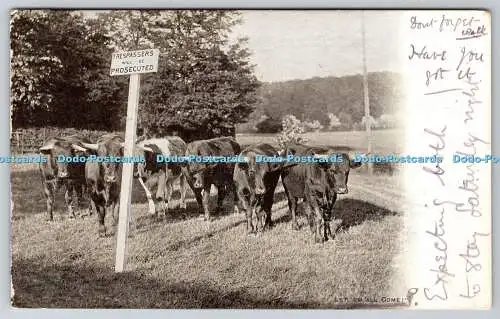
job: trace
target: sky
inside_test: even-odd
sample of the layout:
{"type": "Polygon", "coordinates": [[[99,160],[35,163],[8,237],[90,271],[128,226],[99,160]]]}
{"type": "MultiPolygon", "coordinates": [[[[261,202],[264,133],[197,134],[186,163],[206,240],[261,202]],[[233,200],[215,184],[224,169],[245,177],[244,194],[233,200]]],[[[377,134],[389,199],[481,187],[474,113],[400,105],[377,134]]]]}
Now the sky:
{"type": "MultiPolygon", "coordinates": [[[[248,37],[248,46],[251,52],[251,61],[255,66],[255,74],[259,80],[267,82],[284,81],[294,79],[305,79],[314,77],[337,76],[363,73],[362,52],[361,11],[335,10],[292,10],[288,11],[278,10],[250,10],[242,12],[243,23],[234,28],[232,38],[248,37]]],[[[366,48],[367,66],[369,72],[385,70],[399,72],[401,67],[400,58],[401,41],[399,39],[399,32],[403,26],[401,19],[403,11],[365,11],[366,48]]],[[[84,11],[85,16],[94,16],[96,11],[84,11]]]]}
{"type": "MultiPolygon", "coordinates": [[[[359,73],[363,73],[361,11],[328,11],[243,11],[244,24],[236,27],[233,36],[237,37],[244,36],[249,38],[248,46],[252,54],[251,60],[256,66],[256,75],[260,80],[268,82],[328,76],[340,76],[359,73]]],[[[402,28],[400,11],[365,11],[366,46],[367,68],[369,72],[385,70],[399,72],[401,67],[399,50],[401,45],[399,38],[399,32],[402,28]]]]}

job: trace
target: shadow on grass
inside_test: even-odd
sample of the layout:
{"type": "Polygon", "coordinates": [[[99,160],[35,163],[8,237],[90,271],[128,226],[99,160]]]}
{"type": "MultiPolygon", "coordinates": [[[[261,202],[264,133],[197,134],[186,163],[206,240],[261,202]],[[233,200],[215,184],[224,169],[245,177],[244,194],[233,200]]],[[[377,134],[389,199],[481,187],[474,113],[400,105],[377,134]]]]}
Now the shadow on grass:
{"type": "MultiPolygon", "coordinates": [[[[110,269],[95,266],[91,267],[82,263],[67,265],[53,264],[49,266],[43,266],[35,260],[14,258],[12,266],[12,280],[15,293],[12,299],[12,306],[22,308],[134,308],[145,309],[198,308],[277,309],[292,309],[325,308],[336,309],[373,308],[389,308],[386,304],[351,303],[347,304],[323,304],[313,301],[299,303],[287,300],[282,296],[260,296],[252,295],[242,290],[232,290],[227,286],[218,286],[210,282],[195,281],[162,282],[142,271],[115,273],[110,269]]],[[[391,307],[401,307],[405,304],[393,305],[391,307]]]]}
{"type": "MultiPolygon", "coordinates": [[[[398,213],[365,201],[348,198],[345,199],[341,199],[336,202],[333,209],[333,217],[332,221],[335,220],[341,221],[338,230],[345,229],[364,223],[366,221],[381,221],[384,217],[397,215],[398,213]]],[[[301,227],[304,227],[306,218],[302,202],[297,208],[297,219],[301,227]],[[301,224],[299,219],[303,219],[301,224]]],[[[291,221],[291,217],[287,206],[286,208],[288,213],[274,220],[275,223],[286,223],[291,221]]],[[[285,201],[287,197],[283,194],[285,201]]]]}
{"type": "MultiPolygon", "coordinates": [[[[12,218],[14,220],[35,214],[46,212],[46,200],[43,191],[43,186],[41,176],[39,170],[30,170],[26,171],[19,171],[11,172],[11,194],[13,203],[12,218]]],[[[62,188],[55,194],[54,215],[57,219],[57,215],[67,216],[67,211],[64,199],[64,188],[62,188]]],[[[134,179],[133,184],[132,197],[131,204],[146,203],[146,196],[138,181],[134,179]]],[[[89,199],[87,194],[84,199],[80,200],[79,207],[76,213],[79,214],[88,209],[89,203],[89,199]]]]}
{"type": "Polygon", "coordinates": [[[360,224],[366,221],[381,221],[384,217],[397,215],[398,213],[365,201],[349,198],[337,200],[334,206],[333,213],[333,218],[336,220],[341,220],[340,228],[349,228],[360,224]]]}

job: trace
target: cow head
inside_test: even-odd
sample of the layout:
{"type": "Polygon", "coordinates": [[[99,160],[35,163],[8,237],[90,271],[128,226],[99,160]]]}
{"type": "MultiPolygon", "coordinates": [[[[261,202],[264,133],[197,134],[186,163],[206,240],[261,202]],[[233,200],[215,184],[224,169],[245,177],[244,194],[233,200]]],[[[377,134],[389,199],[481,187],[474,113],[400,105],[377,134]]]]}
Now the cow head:
{"type": "Polygon", "coordinates": [[[134,172],[134,176],[142,178],[146,177],[161,170],[166,168],[166,165],[162,163],[158,163],[156,158],[158,154],[162,155],[162,151],[156,145],[152,144],[148,144],[138,143],[134,149],[134,156],[139,156],[144,158],[144,162],[134,163],[135,167],[134,172]]]}
{"type": "MultiPolygon", "coordinates": [[[[114,139],[105,142],[107,143],[100,143],[97,152],[97,156],[108,156],[119,157],[123,156],[123,142],[114,139]]],[[[102,165],[104,172],[104,183],[115,183],[119,178],[120,170],[119,172],[120,163],[113,161],[103,161],[102,165]]]]}
{"type": "Polygon", "coordinates": [[[246,162],[238,162],[237,166],[244,174],[247,178],[250,189],[258,196],[262,196],[265,192],[264,177],[267,171],[267,164],[256,163],[255,154],[254,152],[247,152],[240,154],[245,157],[246,162]]]}
{"type": "MultiPolygon", "coordinates": [[[[193,188],[198,189],[203,188],[205,171],[216,167],[216,164],[212,163],[202,163],[195,161],[184,163],[185,167],[188,173],[191,177],[193,181],[193,188]]],[[[185,154],[187,157],[192,155],[197,156],[203,156],[208,151],[203,149],[204,145],[202,144],[198,146],[193,146],[192,144],[188,144],[185,154]]]]}
{"type": "Polygon", "coordinates": [[[50,163],[48,166],[51,170],[51,175],[59,179],[64,179],[69,176],[68,169],[68,163],[65,161],[58,161],[57,158],[61,156],[67,157],[72,156],[71,147],[68,147],[68,143],[60,139],[52,139],[44,145],[39,149],[40,153],[50,158],[50,163]]]}
{"type": "MultiPolygon", "coordinates": [[[[94,144],[90,143],[81,143],[83,147],[88,150],[94,151],[98,157],[123,157],[123,151],[124,143],[121,137],[116,135],[109,138],[104,138],[98,141],[99,142],[94,144]]],[[[119,178],[120,171],[120,163],[116,161],[104,160],[100,163],[103,173],[103,179],[105,183],[111,184],[117,182],[119,178]]]]}
{"type": "MultiPolygon", "coordinates": [[[[333,186],[335,193],[340,194],[348,194],[348,188],[347,186],[350,169],[354,169],[361,166],[361,162],[353,162],[349,155],[345,153],[340,153],[336,155],[337,161],[332,161],[320,163],[320,167],[326,171],[329,180],[329,184],[333,186]]],[[[324,154],[315,154],[314,157],[323,157],[327,156],[331,158],[333,154],[330,153],[326,155],[324,154]]]]}
{"type": "Polygon", "coordinates": [[[57,160],[61,157],[71,157],[75,156],[88,155],[87,152],[83,152],[79,149],[75,149],[72,145],[78,145],[79,142],[68,140],[64,138],[53,138],[44,144],[38,151],[49,158],[49,162],[45,167],[51,170],[49,174],[59,179],[65,179],[70,178],[74,175],[78,174],[77,170],[84,167],[82,163],[76,163],[68,162],[65,160],[57,160]]]}
{"type": "MultiPolygon", "coordinates": [[[[239,155],[246,160],[243,162],[239,162],[237,166],[244,174],[247,180],[248,180],[249,186],[256,196],[263,196],[266,190],[265,179],[266,174],[279,170],[279,164],[275,163],[266,162],[258,163],[256,159],[257,155],[261,155],[251,149],[250,151],[244,151],[239,155]]],[[[278,155],[277,154],[266,154],[267,156],[278,155]]]]}

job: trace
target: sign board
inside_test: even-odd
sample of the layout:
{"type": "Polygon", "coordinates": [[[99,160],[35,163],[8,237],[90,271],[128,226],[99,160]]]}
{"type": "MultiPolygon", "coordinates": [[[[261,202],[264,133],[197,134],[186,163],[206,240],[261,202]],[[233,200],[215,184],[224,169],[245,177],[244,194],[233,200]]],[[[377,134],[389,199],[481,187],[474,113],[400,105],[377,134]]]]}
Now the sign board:
{"type": "Polygon", "coordinates": [[[110,73],[110,76],[135,74],[157,72],[158,67],[159,49],[146,49],[144,50],[128,51],[116,52],[112,54],[112,57],[110,73]]]}
{"type": "MultiPolygon", "coordinates": [[[[159,49],[142,50],[113,53],[112,58],[110,76],[123,75],[130,75],[128,100],[127,105],[126,130],[125,132],[124,157],[132,157],[136,139],[137,113],[137,109],[139,101],[140,85],[140,74],[145,73],[156,72],[158,67],[159,49]]],[[[126,242],[128,235],[133,175],[133,167],[134,163],[123,163],[120,189],[119,218],[117,234],[116,259],[115,262],[115,272],[124,272],[126,261],[126,242]]]]}

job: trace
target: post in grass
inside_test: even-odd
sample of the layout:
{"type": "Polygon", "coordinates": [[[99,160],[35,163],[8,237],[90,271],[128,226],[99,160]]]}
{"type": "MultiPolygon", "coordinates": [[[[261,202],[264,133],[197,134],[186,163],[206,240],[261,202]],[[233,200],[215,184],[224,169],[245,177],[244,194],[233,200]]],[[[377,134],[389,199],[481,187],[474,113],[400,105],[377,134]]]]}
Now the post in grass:
{"type": "MultiPolygon", "coordinates": [[[[140,73],[146,73],[157,72],[158,67],[159,49],[148,49],[142,50],[118,52],[112,53],[110,76],[126,75],[130,75],[127,109],[124,156],[129,157],[133,156],[136,139],[137,112],[140,95],[140,73]]],[[[134,163],[123,163],[119,207],[119,220],[118,224],[115,266],[115,272],[123,272],[126,264],[126,241],[128,236],[133,173],[134,163]]]]}

